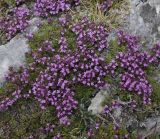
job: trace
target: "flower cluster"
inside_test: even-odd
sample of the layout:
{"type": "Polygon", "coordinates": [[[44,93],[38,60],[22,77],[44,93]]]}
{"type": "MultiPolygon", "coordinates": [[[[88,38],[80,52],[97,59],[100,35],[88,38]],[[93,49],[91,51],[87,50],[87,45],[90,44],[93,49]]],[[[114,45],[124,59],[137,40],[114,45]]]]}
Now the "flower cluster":
{"type": "Polygon", "coordinates": [[[34,7],[35,13],[37,16],[41,16],[46,17],[49,15],[53,15],[63,11],[69,10],[73,4],[76,5],[78,5],[80,2],[80,0],[36,0],[34,7]]]}
{"type": "Polygon", "coordinates": [[[60,48],[60,52],[65,53],[67,51],[68,45],[67,40],[64,35],[64,32],[62,32],[61,35],[61,37],[59,41],[60,48]]]}
{"type": "Polygon", "coordinates": [[[160,59],[160,43],[157,43],[159,44],[155,44],[157,45],[151,49],[152,54],[152,58],[150,62],[155,61],[153,62],[157,65],[159,65],[160,59]]]}
{"type": "Polygon", "coordinates": [[[149,55],[145,53],[133,52],[128,52],[130,53],[123,54],[121,53],[116,57],[118,62],[120,62],[120,64],[121,68],[125,69],[125,71],[121,76],[120,74],[121,81],[120,83],[122,88],[129,91],[135,92],[139,95],[143,95],[145,101],[143,102],[145,103],[149,103],[149,98],[150,97],[152,92],[152,88],[147,79],[145,73],[144,69],[146,69],[149,65],[150,64],[149,61],[150,57],[149,55]],[[148,101],[146,100],[148,97],[148,101]]]}
{"type": "MultiPolygon", "coordinates": [[[[89,86],[96,88],[99,88],[104,86],[105,82],[103,78],[105,75],[105,70],[103,67],[102,63],[104,63],[104,61],[98,58],[98,57],[95,53],[91,51],[91,52],[86,50],[86,51],[82,53],[78,51],[73,53],[67,52],[69,53],[66,52],[64,56],[62,56],[58,54],[53,57],[41,57],[34,55],[33,56],[35,59],[35,63],[31,67],[33,70],[37,64],[42,64],[42,65],[46,64],[47,67],[46,70],[40,72],[39,76],[36,78],[36,82],[34,83],[33,84],[31,92],[35,97],[35,99],[39,102],[42,109],[45,109],[46,105],[51,105],[55,107],[56,109],[57,116],[59,119],[61,124],[68,125],[70,124],[68,120],[67,116],[71,115],[73,111],[76,107],[77,103],[74,99],[74,85],[79,83],[84,85],[89,86]],[[70,76],[70,80],[66,79],[70,76]]],[[[45,52],[43,48],[41,48],[41,52],[45,52]]],[[[37,53],[40,54],[40,52],[37,53]]]]}
{"type": "Polygon", "coordinates": [[[7,39],[11,39],[11,37],[12,37],[18,32],[23,30],[27,27],[28,23],[29,13],[29,9],[24,7],[17,7],[19,8],[15,8],[12,12],[12,14],[8,15],[8,16],[1,19],[0,22],[0,29],[4,31],[6,34],[7,39]]]}
{"type": "MultiPolygon", "coordinates": [[[[29,14],[30,12],[28,8],[24,7],[19,7],[26,1],[24,0],[15,0],[16,6],[10,13],[1,19],[0,20],[0,30],[4,31],[7,38],[7,40],[10,40],[13,36],[14,38],[15,34],[19,32],[24,30],[27,27],[29,18],[29,14]]],[[[80,3],[80,0],[36,0],[34,3],[34,8],[33,10],[35,15],[44,17],[48,17],[50,15],[59,14],[57,13],[62,12],[68,10],[74,5],[76,6],[77,5],[80,3]]]]}
{"type": "MultiPolygon", "coordinates": [[[[105,28],[102,24],[98,24],[91,22],[85,18],[73,25],[70,25],[70,21],[65,18],[61,18],[60,22],[63,29],[60,33],[60,37],[58,43],[59,48],[55,48],[50,41],[46,41],[42,44],[35,50],[30,52],[30,56],[34,59],[28,66],[24,68],[22,67],[19,71],[15,71],[11,68],[10,74],[6,78],[12,85],[13,83],[15,91],[11,95],[11,96],[5,99],[0,102],[0,111],[6,110],[21,98],[27,98],[32,97],[39,102],[41,109],[45,110],[49,106],[53,106],[55,109],[55,114],[59,121],[60,125],[70,125],[69,117],[74,111],[77,107],[78,103],[74,97],[76,93],[76,85],[86,86],[98,89],[101,89],[106,83],[105,79],[106,75],[112,75],[120,77],[120,84],[122,89],[133,92],[143,97],[143,102],[146,104],[150,103],[150,97],[152,92],[152,88],[148,81],[145,73],[145,69],[150,65],[159,62],[160,56],[160,45],[158,44],[151,50],[151,54],[146,52],[142,52],[139,50],[140,46],[136,37],[128,35],[123,32],[119,32],[118,36],[120,47],[127,45],[126,51],[118,53],[116,57],[109,63],[106,62],[104,58],[100,57],[103,51],[107,50],[108,46],[107,37],[108,37],[108,33],[105,28]],[[70,31],[75,34],[75,40],[76,44],[74,48],[71,50],[67,41],[67,31],[70,31]],[[121,70],[116,70],[117,68],[121,68],[121,70]]],[[[114,109],[122,106],[122,104],[117,101],[113,102],[111,107],[105,106],[104,113],[108,114],[114,109]]],[[[49,124],[45,131],[55,128],[50,125],[49,124]]],[[[133,108],[136,104],[132,102],[130,104],[133,108]]],[[[17,12],[22,18],[24,14],[17,12]]],[[[55,138],[60,138],[58,134],[55,138]]]]}
{"type": "MultiPolygon", "coordinates": [[[[123,69],[123,73],[120,73],[121,82],[120,83],[122,89],[129,91],[134,92],[143,97],[143,103],[145,104],[149,104],[151,100],[150,99],[151,94],[153,90],[147,79],[145,71],[149,66],[159,61],[159,45],[156,45],[150,52],[154,54],[150,54],[149,52],[142,52],[138,49],[140,49],[140,45],[138,43],[138,38],[134,36],[123,33],[125,32],[120,31],[118,34],[119,40],[120,45],[125,44],[127,45],[127,51],[123,53],[123,52],[118,53],[116,57],[116,59],[114,63],[119,65],[119,67],[123,69]]],[[[113,66],[113,70],[115,69],[113,66]]]]}
{"type": "Polygon", "coordinates": [[[74,25],[73,24],[72,30],[77,36],[77,41],[76,39],[77,47],[81,50],[85,50],[86,48],[86,46],[95,46],[93,47],[98,48],[98,51],[101,51],[105,49],[106,47],[107,49],[108,43],[107,41],[108,33],[106,30],[105,26],[104,26],[100,24],[96,25],[98,24],[91,22],[86,18],[83,18],[81,21],[74,25]]]}
{"type": "MultiPolygon", "coordinates": [[[[84,45],[88,45],[87,40],[90,44],[93,39],[95,43],[91,44],[96,46],[92,48],[87,47],[83,50],[78,46],[74,48],[74,54],[68,47],[67,40],[65,37],[65,31],[61,31],[61,36],[59,40],[59,50],[54,49],[50,41],[45,41],[42,46],[35,51],[31,53],[32,59],[33,57],[33,62],[29,64],[27,68],[21,68],[20,73],[13,71],[11,71],[9,76],[7,76],[7,80],[14,84],[19,94],[15,93],[14,92],[12,97],[0,103],[0,111],[4,110],[15,103],[18,99],[22,98],[34,97],[39,103],[41,108],[44,109],[48,106],[52,106],[55,107],[55,113],[61,125],[69,125],[70,123],[68,118],[73,112],[73,110],[77,108],[77,102],[74,98],[75,93],[75,85],[78,84],[95,88],[100,88],[99,89],[105,85],[104,77],[106,76],[106,69],[104,68],[106,64],[105,60],[100,57],[99,51],[107,47],[107,41],[105,40],[108,34],[104,27],[101,25],[97,25],[93,23],[87,23],[89,26],[89,30],[83,29],[88,34],[84,38],[82,33],[82,42],[84,45]],[[30,76],[34,74],[36,79],[32,79],[30,76]],[[88,35],[93,32],[93,36],[88,35]],[[105,47],[102,47],[103,44],[105,47]]],[[[80,41],[80,34],[75,32],[76,40],[80,41]]],[[[72,29],[75,27],[74,25],[72,29]]]]}
{"type": "Polygon", "coordinates": [[[16,91],[12,93],[12,97],[10,98],[8,97],[1,101],[0,106],[0,111],[6,110],[7,108],[11,106],[16,102],[17,102],[17,99],[18,101],[21,97],[21,90],[16,90],[16,91]]]}
{"type": "Polygon", "coordinates": [[[132,109],[136,108],[137,104],[138,103],[134,100],[130,100],[129,102],[125,102],[118,100],[113,100],[110,106],[106,105],[104,106],[103,113],[104,114],[106,115],[111,113],[115,110],[119,108],[121,108],[125,106],[126,108],[126,106],[132,108],[132,109]]]}
{"type": "Polygon", "coordinates": [[[61,139],[61,136],[59,132],[57,135],[56,135],[51,139],[61,139]]]}
{"type": "Polygon", "coordinates": [[[158,44],[149,51],[151,52],[143,51],[141,49],[141,45],[139,44],[139,40],[140,39],[135,36],[128,34],[124,33],[123,31],[119,31],[118,33],[119,47],[123,47],[126,46],[126,50],[124,52],[120,52],[116,55],[115,59],[112,59],[110,63],[105,67],[107,71],[107,74],[111,74],[112,76],[116,78],[116,77],[120,78],[120,88],[127,91],[135,93],[143,97],[143,103],[146,104],[152,103],[150,98],[153,91],[152,87],[147,79],[146,71],[148,67],[156,64],[157,66],[159,63],[160,51],[160,45],[158,44]],[[122,70],[116,70],[120,68],[122,70]]]}
{"type": "Polygon", "coordinates": [[[113,2],[113,0],[103,0],[105,1],[101,3],[100,7],[101,11],[106,12],[108,11],[111,6],[113,2]]]}
{"type": "Polygon", "coordinates": [[[127,34],[120,30],[120,32],[119,30],[117,34],[118,34],[119,45],[121,45],[126,44],[127,46],[127,50],[130,51],[138,51],[140,49],[140,45],[138,45],[139,39],[137,36],[132,36],[134,35],[127,34]]]}
{"type": "MultiPolygon", "coordinates": [[[[142,95],[145,104],[150,102],[150,96],[152,92],[152,88],[147,79],[144,70],[151,64],[159,60],[160,45],[156,45],[156,47],[152,49],[152,55],[145,52],[138,51],[137,47],[137,39],[134,37],[125,35],[122,31],[119,36],[120,44],[127,43],[127,52],[123,53],[118,53],[115,59],[108,64],[105,61],[100,55],[100,52],[108,47],[107,38],[108,34],[104,26],[100,25],[90,22],[84,17],[80,22],[72,26],[72,32],[75,33],[77,47],[75,48],[74,53],[70,50],[69,51],[67,40],[65,37],[65,31],[61,31],[61,36],[59,42],[59,54],[55,53],[56,50],[52,46],[51,42],[47,41],[36,51],[32,53],[32,55],[34,62],[30,64],[27,68],[21,68],[21,73],[13,71],[10,74],[6,79],[9,80],[16,86],[16,91],[13,93],[11,99],[7,98],[0,103],[0,110],[5,110],[14,103],[21,97],[27,98],[33,96],[39,102],[42,109],[46,109],[46,106],[51,105],[55,107],[57,116],[59,119],[61,124],[70,125],[68,117],[73,111],[77,106],[77,101],[74,100],[74,93],[75,95],[74,86],[75,84],[79,84],[95,88],[99,88],[103,87],[106,83],[104,77],[108,74],[115,74],[117,68],[122,68],[121,73],[116,74],[119,75],[121,80],[120,82],[121,88],[130,91],[135,92],[139,95],[142,95]],[[35,80],[30,80],[30,74],[35,73],[33,72],[38,72],[35,80]],[[31,88],[25,93],[21,93],[27,88],[31,88]],[[45,70],[38,71],[40,67],[44,67],[45,70]],[[65,55],[61,55],[62,52],[65,55]]],[[[61,22],[63,27],[68,22],[61,22]]]]}
{"type": "Polygon", "coordinates": [[[50,123],[45,124],[47,125],[42,129],[42,132],[48,133],[49,132],[53,132],[53,131],[55,127],[56,126],[50,123]]]}
{"type": "Polygon", "coordinates": [[[117,101],[112,101],[112,102],[111,106],[106,105],[103,110],[103,114],[108,114],[112,112],[114,110],[121,107],[123,105],[117,101]]]}

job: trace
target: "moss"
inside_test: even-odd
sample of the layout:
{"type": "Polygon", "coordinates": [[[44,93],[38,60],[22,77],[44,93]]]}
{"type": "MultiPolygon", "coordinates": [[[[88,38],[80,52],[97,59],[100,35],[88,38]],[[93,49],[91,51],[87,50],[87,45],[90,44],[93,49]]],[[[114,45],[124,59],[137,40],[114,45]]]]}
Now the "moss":
{"type": "Polygon", "coordinates": [[[3,87],[0,87],[0,97],[1,95],[0,100],[4,97],[12,95],[7,93],[10,92],[14,91],[15,87],[12,83],[8,82],[6,83],[5,83],[3,87]]]}
{"type": "MultiPolygon", "coordinates": [[[[0,126],[1,128],[4,124],[5,123],[9,124],[9,130],[11,133],[10,138],[16,138],[14,139],[23,138],[29,133],[35,132],[37,128],[40,128],[42,126],[40,122],[39,117],[41,117],[41,111],[38,105],[32,100],[20,100],[11,108],[10,108],[4,112],[3,111],[3,115],[0,115],[0,121],[3,121],[2,125],[1,123],[0,126]]],[[[1,135],[0,137],[1,139],[1,135]]]]}
{"type": "Polygon", "coordinates": [[[89,127],[93,121],[96,121],[97,117],[88,112],[87,109],[84,109],[79,107],[74,114],[75,115],[72,115],[70,119],[71,119],[71,125],[67,127],[59,127],[61,128],[60,130],[62,131],[63,137],[65,139],[77,139],[77,137],[81,137],[82,135],[86,135],[86,133],[89,127]]]}
{"type": "Polygon", "coordinates": [[[91,121],[95,121],[96,120],[96,116],[92,115],[87,109],[90,103],[90,101],[89,101],[95,90],[92,88],[86,87],[82,85],[77,85],[75,88],[75,93],[76,91],[75,97],[77,101],[78,99],[78,108],[70,118],[71,120],[71,125],[68,127],[61,127],[61,129],[64,139],[69,139],[69,138],[73,139],[77,139],[77,137],[79,137],[87,131],[88,127],[91,123],[91,121]]]}
{"type": "Polygon", "coordinates": [[[123,46],[121,46],[118,44],[118,40],[116,39],[112,40],[109,42],[109,47],[108,48],[109,50],[106,56],[107,63],[108,62],[109,62],[114,59],[118,52],[123,52],[127,49],[123,46]]]}
{"type": "Polygon", "coordinates": [[[16,5],[15,0],[2,0],[0,3],[0,7],[10,6],[14,7],[16,5]]]}
{"type": "Polygon", "coordinates": [[[159,139],[160,137],[160,135],[152,135],[148,137],[146,138],[148,139],[159,139]]]}
{"type": "Polygon", "coordinates": [[[6,91],[5,90],[2,86],[2,88],[0,88],[0,94],[2,94],[6,91]]]}
{"type": "Polygon", "coordinates": [[[94,89],[92,88],[81,85],[77,85],[75,88],[75,93],[76,91],[75,97],[79,102],[83,99],[85,101],[86,101],[93,95],[94,91],[94,89]]]}
{"type": "Polygon", "coordinates": [[[107,96],[103,102],[102,100],[101,106],[102,106],[109,105],[107,106],[111,105],[112,101],[112,98],[107,96]]]}
{"type": "Polygon", "coordinates": [[[35,33],[33,38],[29,43],[30,46],[32,50],[35,50],[40,47],[43,43],[43,42],[47,40],[52,41],[53,47],[56,48],[58,47],[58,40],[60,37],[60,31],[61,29],[57,20],[54,20],[54,21],[50,23],[46,23],[41,26],[38,32],[35,33]]]}
{"type": "MultiPolygon", "coordinates": [[[[95,135],[95,139],[113,139],[115,138],[114,135],[118,135],[118,137],[119,139],[123,139],[125,138],[124,136],[128,134],[129,134],[125,127],[126,126],[121,125],[119,129],[116,131],[115,131],[112,122],[111,124],[107,124],[109,125],[102,124],[98,130],[96,131],[95,135]]],[[[130,134],[129,137],[129,139],[134,139],[137,137],[133,134],[130,134]]]]}
{"type": "Polygon", "coordinates": [[[57,120],[55,113],[54,115],[55,109],[55,108],[51,106],[50,107],[46,107],[48,108],[44,111],[43,112],[41,116],[41,117],[40,121],[43,126],[45,123],[57,123],[54,121],[58,121],[58,118],[57,120]]]}
{"type": "Polygon", "coordinates": [[[66,32],[65,37],[67,38],[67,42],[70,50],[71,49],[73,51],[74,51],[76,44],[75,34],[73,32],[69,31],[70,32],[66,32]]]}
{"type": "Polygon", "coordinates": [[[155,77],[148,77],[148,79],[151,85],[152,85],[153,91],[151,98],[153,103],[153,105],[157,105],[157,107],[160,103],[160,86],[158,82],[153,78],[155,77]]]}
{"type": "Polygon", "coordinates": [[[158,82],[155,78],[156,77],[158,76],[156,75],[160,75],[160,70],[159,70],[154,66],[150,66],[147,70],[146,72],[147,78],[153,89],[153,91],[151,97],[153,106],[158,106],[160,103],[160,86],[158,82]]]}

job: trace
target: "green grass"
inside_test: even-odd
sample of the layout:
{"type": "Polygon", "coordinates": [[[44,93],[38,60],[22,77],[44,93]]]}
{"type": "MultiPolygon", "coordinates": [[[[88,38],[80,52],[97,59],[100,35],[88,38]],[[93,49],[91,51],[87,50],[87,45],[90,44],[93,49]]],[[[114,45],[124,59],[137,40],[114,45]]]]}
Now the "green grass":
{"type": "Polygon", "coordinates": [[[38,119],[39,116],[41,116],[40,108],[38,106],[34,101],[30,100],[19,100],[14,106],[10,108],[2,114],[0,116],[0,126],[2,130],[7,125],[9,125],[9,127],[7,131],[5,131],[5,134],[0,134],[0,138],[3,138],[3,136],[5,137],[8,133],[9,137],[10,138],[14,138],[16,139],[25,137],[30,132],[34,132],[35,130],[36,129],[41,126],[40,123],[40,121],[38,119]]]}
{"type": "Polygon", "coordinates": [[[78,12],[75,12],[71,10],[70,12],[72,15],[75,21],[82,17],[87,17],[92,21],[99,23],[102,23],[106,25],[108,30],[115,29],[121,26],[125,21],[125,17],[128,13],[129,15],[129,4],[128,0],[116,0],[113,4],[112,6],[107,13],[102,12],[99,7],[100,7],[100,3],[105,0],[82,0],[81,3],[81,4],[78,8],[78,12]]]}
{"type": "Polygon", "coordinates": [[[60,37],[60,33],[61,27],[59,25],[57,20],[56,20],[51,23],[46,23],[42,25],[38,31],[38,32],[35,33],[33,38],[29,43],[30,46],[33,51],[40,47],[41,46],[42,46],[44,41],[48,40],[52,42],[54,48],[57,48],[58,46],[58,40],[60,37]]]}
{"type": "Polygon", "coordinates": [[[125,46],[120,46],[118,43],[117,37],[116,39],[114,39],[109,42],[108,53],[106,55],[106,60],[108,63],[112,60],[115,59],[115,58],[119,51],[120,52],[125,52],[126,48],[125,46]]]}
{"type": "Polygon", "coordinates": [[[153,89],[153,92],[151,97],[153,105],[154,106],[159,106],[160,104],[160,86],[158,82],[155,78],[159,73],[160,75],[160,70],[156,71],[154,67],[152,67],[148,69],[147,73],[147,77],[149,81],[149,82],[151,85],[153,89]]]}

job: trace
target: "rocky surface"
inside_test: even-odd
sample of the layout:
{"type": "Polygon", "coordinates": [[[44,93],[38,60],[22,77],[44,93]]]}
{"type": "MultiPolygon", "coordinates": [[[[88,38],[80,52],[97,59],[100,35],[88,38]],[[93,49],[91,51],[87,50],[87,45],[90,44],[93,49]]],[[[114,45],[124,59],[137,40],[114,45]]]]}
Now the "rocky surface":
{"type": "Polygon", "coordinates": [[[158,0],[130,0],[130,8],[131,10],[129,18],[128,16],[128,21],[127,25],[128,27],[127,31],[132,32],[132,33],[137,35],[147,40],[147,42],[151,44],[157,42],[160,37],[160,1],[158,0]]]}
{"type": "Polygon", "coordinates": [[[3,83],[5,74],[7,74],[8,68],[12,66],[12,67],[16,68],[25,64],[25,53],[29,51],[28,40],[26,37],[27,34],[30,34],[36,32],[38,30],[38,26],[42,21],[38,18],[33,18],[33,19],[29,21],[29,25],[23,33],[19,34],[12,39],[7,43],[5,45],[1,45],[0,48],[0,84],[2,84],[3,83]]]}
{"type": "MultiPolygon", "coordinates": [[[[146,40],[149,47],[152,46],[153,43],[156,43],[160,41],[160,0],[141,0],[141,2],[138,1],[140,0],[131,0],[131,14],[130,14],[128,27],[130,32],[139,36],[146,40]]],[[[160,117],[159,116],[155,117],[151,117],[146,119],[138,125],[140,125],[140,127],[137,127],[139,131],[139,135],[144,139],[149,136],[152,135],[157,134],[155,135],[160,135],[160,117]]],[[[160,78],[159,73],[156,78],[156,79],[160,84],[160,78]]],[[[130,120],[131,118],[134,122],[131,122],[132,124],[137,120],[133,120],[131,117],[130,120]]]]}
{"type": "Polygon", "coordinates": [[[102,90],[99,91],[96,95],[91,101],[91,103],[89,107],[88,106],[88,111],[89,111],[93,114],[98,114],[102,112],[103,110],[102,102],[104,101],[107,96],[108,98],[110,91],[111,93],[111,90],[109,86],[105,86],[102,90]]]}
{"type": "Polygon", "coordinates": [[[149,118],[145,120],[145,121],[141,123],[141,128],[139,130],[139,135],[143,136],[142,137],[142,139],[144,139],[149,136],[151,135],[155,135],[154,134],[160,135],[160,117],[156,117],[152,118],[149,118]]]}

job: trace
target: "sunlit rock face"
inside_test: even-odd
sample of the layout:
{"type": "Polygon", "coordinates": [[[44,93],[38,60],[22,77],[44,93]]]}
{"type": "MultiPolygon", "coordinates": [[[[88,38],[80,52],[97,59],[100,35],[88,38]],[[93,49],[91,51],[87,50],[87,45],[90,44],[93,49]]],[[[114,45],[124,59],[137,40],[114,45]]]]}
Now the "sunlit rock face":
{"type": "Polygon", "coordinates": [[[96,95],[91,101],[91,103],[89,107],[88,106],[88,111],[89,111],[93,114],[98,114],[102,113],[104,108],[103,108],[102,104],[104,101],[109,95],[111,91],[111,87],[109,85],[105,85],[107,86],[103,86],[105,87],[99,91],[96,95]]]}
{"type": "Polygon", "coordinates": [[[7,72],[9,67],[11,66],[16,67],[20,66],[24,64],[25,56],[25,54],[28,50],[27,39],[26,39],[21,36],[16,36],[15,38],[10,41],[10,42],[5,45],[1,45],[0,48],[0,81],[2,84],[4,77],[4,76],[7,72]]]}
{"type": "Polygon", "coordinates": [[[104,100],[108,95],[108,94],[107,90],[100,90],[102,91],[98,92],[96,96],[91,100],[91,104],[88,108],[88,112],[89,111],[93,114],[98,114],[103,112],[103,108],[102,103],[104,100]]]}
{"type": "Polygon", "coordinates": [[[17,68],[25,64],[25,53],[29,51],[28,40],[25,36],[30,33],[33,33],[37,31],[38,30],[38,26],[42,21],[38,18],[32,18],[34,19],[30,20],[28,28],[23,33],[19,34],[9,41],[7,44],[3,45],[0,46],[0,85],[4,82],[4,78],[8,71],[9,67],[12,67],[17,68]]]}
{"type": "Polygon", "coordinates": [[[149,3],[152,7],[155,7],[157,14],[160,14],[160,1],[158,0],[150,0],[148,1],[149,3]]]}
{"type": "Polygon", "coordinates": [[[150,44],[157,42],[160,38],[160,0],[130,0],[130,15],[128,19],[128,28],[129,32],[133,32],[132,33],[137,35],[141,37],[142,38],[146,39],[150,44]]]}
{"type": "Polygon", "coordinates": [[[158,116],[156,117],[149,118],[144,120],[144,122],[140,123],[140,127],[141,127],[139,130],[139,135],[143,136],[142,137],[142,139],[146,139],[148,136],[153,135],[157,135],[157,138],[159,134],[160,136],[160,117],[158,116]]]}

